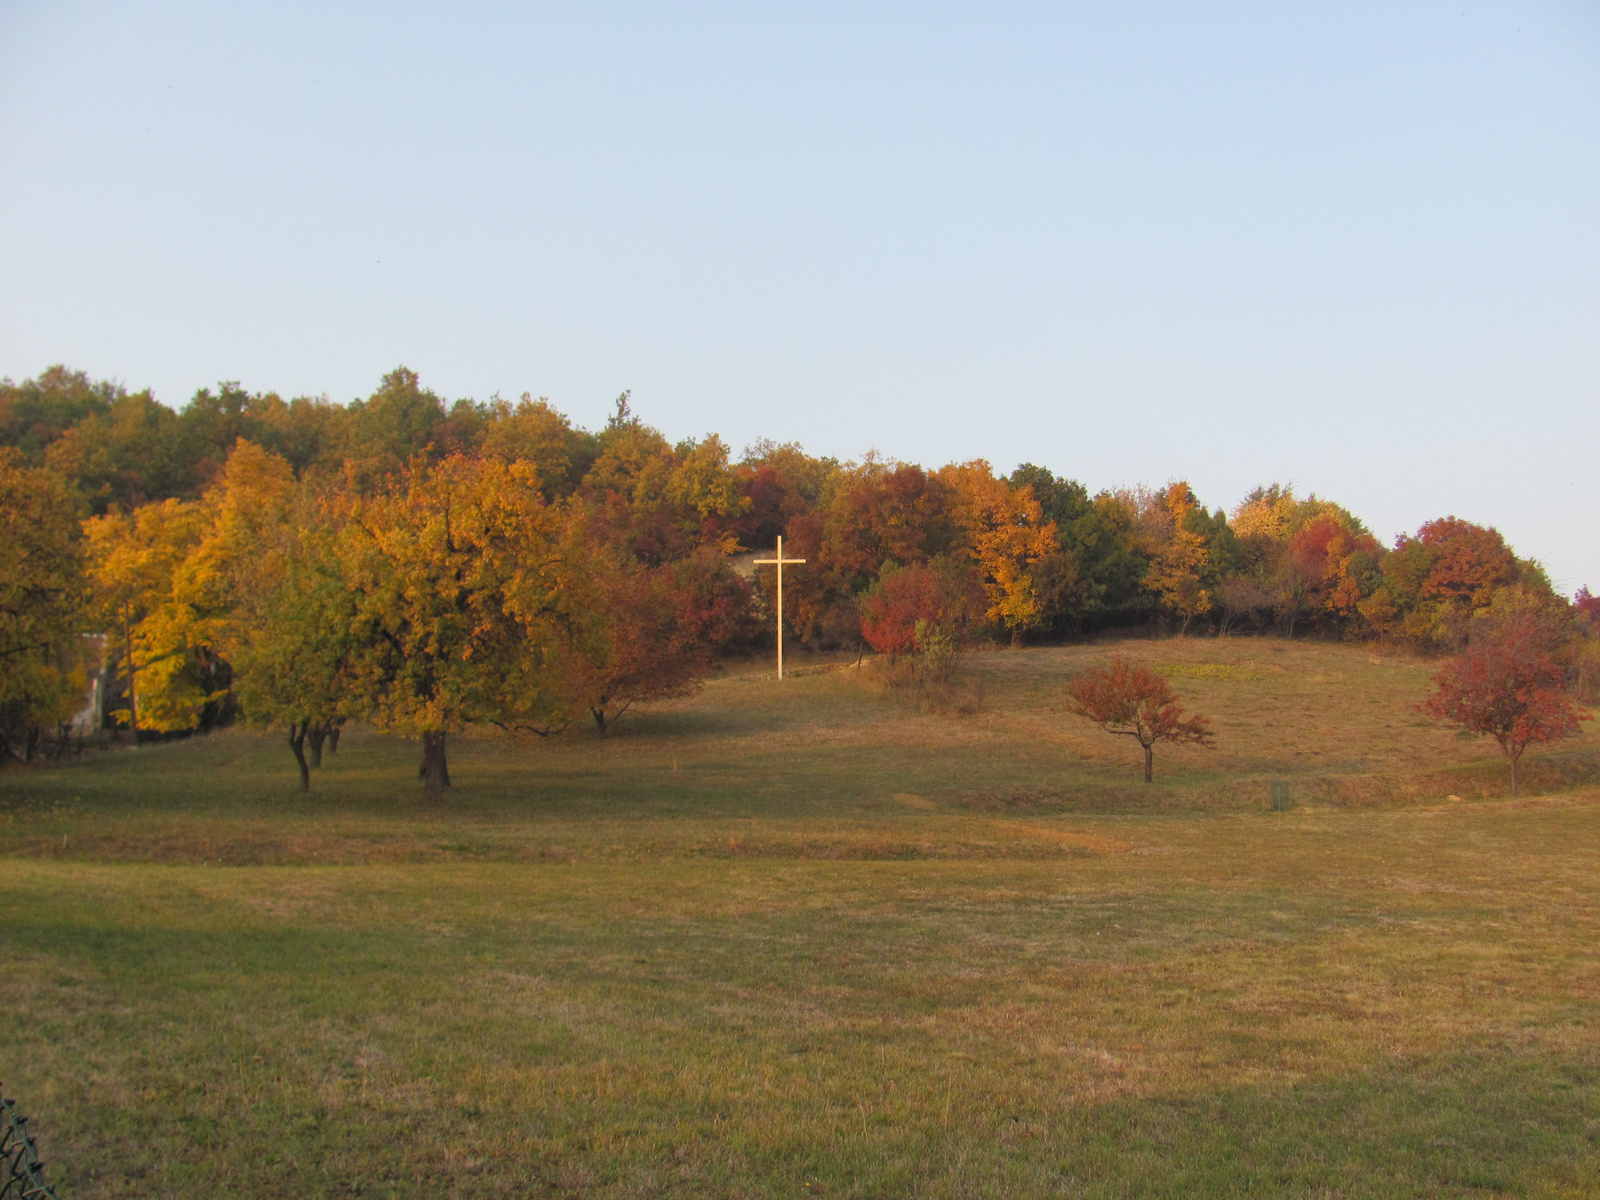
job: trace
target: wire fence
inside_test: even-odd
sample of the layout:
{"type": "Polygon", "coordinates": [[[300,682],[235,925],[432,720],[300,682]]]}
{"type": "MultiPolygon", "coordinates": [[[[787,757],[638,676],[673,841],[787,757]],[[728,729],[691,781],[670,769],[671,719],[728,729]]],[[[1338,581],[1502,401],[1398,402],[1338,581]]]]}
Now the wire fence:
{"type": "Polygon", "coordinates": [[[55,1190],[45,1183],[43,1175],[44,1163],[39,1159],[34,1140],[27,1132],[27,1118],[16,1113],[14,1101],[0,1094],[0,1200],[56,1200],[55,1190]]]}

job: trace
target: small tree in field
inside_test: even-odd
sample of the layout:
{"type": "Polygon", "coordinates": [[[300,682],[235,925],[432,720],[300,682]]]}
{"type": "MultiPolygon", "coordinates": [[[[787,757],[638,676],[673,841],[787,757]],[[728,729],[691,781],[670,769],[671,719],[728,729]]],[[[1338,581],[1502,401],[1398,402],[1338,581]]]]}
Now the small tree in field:
{"type": "Polygon", "coordinates": [[[1069,710],[1099,725],[1105,732],[1134,738],[1144,751],[1144,782],[1153,781],[1153,746],[1159,741],[1210,746],[1215,742],[1207,718],[1197,715],[1185,719],[1182,706],[1167,680],[1156,672],[1116,656],[1109,666],[1093,669],[1068,682],[1069,710]]]}
{"type": "Polygon", "coordinates": [[[1455,724],[1471,732],[1494,737],[1509,764],[1512,796],[1518,795],[1518,763],[1527,746],[1573,735],[1580,721],[1589,719],[1565,696],[1563,671],[1550,651],[1548,639],[1535,619],[1524,617],[1507,621],[1473,641],[1464,652],[1435,675],[1436,690],[1420,708],[1426,715],[1455,724]]]}

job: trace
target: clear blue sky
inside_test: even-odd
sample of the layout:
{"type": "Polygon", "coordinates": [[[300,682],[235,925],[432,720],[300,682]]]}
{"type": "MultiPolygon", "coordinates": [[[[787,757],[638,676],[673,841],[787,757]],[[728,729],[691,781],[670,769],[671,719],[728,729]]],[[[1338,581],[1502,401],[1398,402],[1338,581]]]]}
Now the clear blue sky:
{"type": "Polygon", "coordinates": [[[1251,485],[1280,479],[1347,503],[1384,538],[1446,512],[1497,525],[1566,589],[1600,584],[1600,6],[1589,0],[1337,3],[853,4],[92,3],[0,0],[0,373],[21,379],[59,360],[181,404],[198,387],[234,378],[251,389],[352,399],[401,362],[449,398],[533,391],[592,427],[624,387],[642,416],[676,438],[718,430],[737,449],[762,435],[848,458],[871,448],[925,464],[985,456],[1002,470],[1031,459],[1097,487],[1187,477],[1208,505],[1232,507],[1251,485]]]}

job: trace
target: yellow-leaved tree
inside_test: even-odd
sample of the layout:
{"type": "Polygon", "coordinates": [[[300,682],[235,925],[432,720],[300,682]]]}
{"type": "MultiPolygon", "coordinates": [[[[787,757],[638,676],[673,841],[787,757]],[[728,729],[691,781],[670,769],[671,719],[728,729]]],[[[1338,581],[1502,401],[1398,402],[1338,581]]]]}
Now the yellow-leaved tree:
{"type": "Polygon", "coordinates": [[[422,775],[428,800],[441,801],[449,780],[445,738],[477,722],[536,725],[562,716],[567,706],[559,678],[567,630],[584,620],[586,586],[580,541],[565,537],[563,510],[544,501],[533,464],[451,456],[431,466],[417,458],[405,476],[373,496],[343,495],[337,516],[339,568],[351,597],[349,677],[351,704],[385,728],[421,736],[423,743],[422,775]]]}
{"type": "Polygon", "coordinates": [[[241,439],[229,457],[217,484],[204,497],[209,522],[201,541],[175,575],[175,604],[186,612],[190,639],[226,660],[241,714],[252,725],[285,728],[299,769],[302,789],[309,788],[311,767],[321,766],[321,745],[344,718],[352,604],[339,567],[325,498],[314,484],[297,484],[285,459],[241,439]]]}
{"type": "Polygon", "coordinates": [[[168,732],[195,728],[218,712],[230,694],[233,673],[223,651],[234,625],[239,594],[235,566],[256,556],[282,518],[295,480],[282,457],[240,439],[212,487],[199,502],[169,500],[123,513],[116,510],[84,523],[101,620],[112,629],[111,642],[125,674],[124,705],[118,709],[132,728],[168,732]]]}
{"type": "Polygon", "coordinates": [[[212,694],[203,676],[195,670],[184,622],[172,609],[173,582],[180,568],[203,537],[206,516],[200,503],[168,499],[126,512],[116,509],[83,523],[88,553],[88,576],[93,586],[95,610],[108,634],[108,658],[117,665],[122,703],[109,709],[137,735],[138,730],[166,731],[193,728],[212,694]]]}
{"type": "Polygon", "coordinates": [[[1158,596],[1160,605],[1180,619],[1180,635],[1187,632],[1191,620],[1212,610],[1213,602],[1211,591],[1212,561],[1205,536],[1195,528],[1194,516],[1205,517],[1188,483],[1179,480],[1158,493],[1145,493],[1140,499],[1140,534],[1150,563],[1144,585],[1158,596]]]}
{"type": "Polygon", "coordinates": [[[988,605],[985,617],[1009,630],[1013,644],[1019,643],[1024,632],[1040,623],[1044,614],[1032,578],[1034,565],[1057,549],[1056,523],[1044,519],[1040,505],[1029,486],[1015,487],[994,475],[987,461],[978,460],[945,466],[936,474],[955,494],[954,514],[981,573],[988,605]]]}

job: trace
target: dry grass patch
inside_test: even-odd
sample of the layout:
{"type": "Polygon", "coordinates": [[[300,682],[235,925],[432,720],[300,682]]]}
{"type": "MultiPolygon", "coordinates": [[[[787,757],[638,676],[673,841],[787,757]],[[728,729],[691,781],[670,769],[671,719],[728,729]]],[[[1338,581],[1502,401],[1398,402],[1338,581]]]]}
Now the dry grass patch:
{"type": "Polygon", "coordinates": [[[1497,801],[1487,747],[1409,723],[1427,668],[1344,647],[1200,639],[983,654],[964,665],[985,680],[985,712],[953,720],[863,690],[846,671],[715,681],[699,699],[652,707],[608,737],[534,746],[465,738],[451,751],[458,787],[443,810],[420,804],[413,749],[356,729],[302,798],[286,748],[242,732],[0,778],[0,991],[10,1028],[2,1078],[30,1112],[65,1193],[81,1197],[296,1194],[503,1196],[1571,1196],[1596,1194],[1600,1117],[1600,793],[1585,744],[1538,759],[1554,795],[1497,801]],[[1116,740],[1074,726],[1058,706],[1062,678],[1116,649],[1162,664],[1225,735],[1217,752],[1157,757],[1158,783],[1145,788],[1116,740]],[[1265,812],[1267,778],[1289,778],[1300,809],[1265,812]]]}

